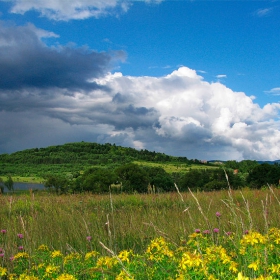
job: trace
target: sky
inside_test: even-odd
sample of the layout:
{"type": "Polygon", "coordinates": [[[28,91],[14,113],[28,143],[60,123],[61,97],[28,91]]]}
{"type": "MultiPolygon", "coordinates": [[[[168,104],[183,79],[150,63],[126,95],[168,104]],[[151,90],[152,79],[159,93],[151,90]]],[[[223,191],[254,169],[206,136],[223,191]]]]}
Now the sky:
{"type": "Polygon", "coordinates": [[[10,153],[31,148],[38,148],[74,142],[114,143],[121,146],[160,152],[171,155],[203,160],[280,160],[280,1],[226,0],[222,1],[206,0],[152,0],[148,1],[108,0],[0,0],[0,153],[10,153]]]}

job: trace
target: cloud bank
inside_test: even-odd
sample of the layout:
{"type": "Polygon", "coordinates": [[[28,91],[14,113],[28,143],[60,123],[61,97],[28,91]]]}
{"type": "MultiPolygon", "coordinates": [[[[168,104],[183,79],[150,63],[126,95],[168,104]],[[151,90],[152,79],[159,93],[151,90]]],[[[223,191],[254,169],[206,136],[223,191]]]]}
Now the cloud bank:
{"type": "Polygon", "coordinates": [[[0,24],[0,128],[1,132],[0,153],[11,152],[28,148],[52,145],[75,141],[110,142],[120,145],[163,152],[167,154],[185,156],[189,158],[206,159],[245,159],[272,160],[280,158],[280,136],[278,115],[280,107],[278,103],[267,104],[262,108],[243,92],[235,92],[219,82],[207,82],[194,70],[183,66],[163,77],[144,76],[140,77],[125,76],[118,72],[113,72],[113,64],[125,58],[124,52],[101,53],[85,48],[75,48],[71,46],[62,46],[50,47],[43,43],[43,37],[57,37],[54,33],[39,29],[32,25],[17,27],[0,24]]]}
{"type": "MultiPolygon", "coordinates": [[[[57,0],[53,1],[47,0],[4,0],[0,0],[1,1],[8,1],[12,3],[11,13],[24,14],[29,11],[34,10],[38,12],[41,16],[46,17],[52,20],[59,21],[79,20],[83,20],[91,17],[98,18],[102,16],[111,15],[117,15],[120,13],[127,12],[130,6],[134,1],[118,0],[57,0]]],[[[165,0],[137,0],[149,3],[160,3],[165,0]]]]}

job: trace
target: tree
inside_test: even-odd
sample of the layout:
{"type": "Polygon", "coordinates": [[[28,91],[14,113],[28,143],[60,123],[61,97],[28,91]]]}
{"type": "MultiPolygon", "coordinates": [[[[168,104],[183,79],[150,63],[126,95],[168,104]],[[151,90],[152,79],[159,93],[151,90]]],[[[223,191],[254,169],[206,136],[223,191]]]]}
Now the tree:
{"type": "Polygon", "coordinates": [[[280,174],[280,166],[278,165],[271,165],[267,163],[263,163],[255,167],[249,174],[247,178],[247,182],[249,183],[252,188],[262,188],[260,187],[265,186],[268,184],[272,184],[277,185],[279,184],[280,174]]]}
{"type": "Polygon", "coordinates": [[[117,177],[114,172],[108,169],[103,169],[99,168],[101,169],[96,169],[91,172],[86,172],[84,176],[82,177],[80,185],[82,191],[90,191],[96,193],[101,193],[108,192],[111,185],[116,182],[117,178],[117,177]]]}
{"type": "Polygon", "coordinates": [[[145,167],[144,169],[146,172],[148,176],[150,185],[156,187],[157,191],[161,190],[166,191],[170,191],[174,190],[174,183],[171,176],[162,168],[160,167],[145,167]]]}
{"type": "Polygon", "coordinates": [[[4,192],[4,183],[1,177],[0,180],[0,194],[3,194],[4,192]]]}
{"type": "Polygon", "coordinates": [[[49,175],[51,176],[47,176],[45,183],[45,187],[51,190],[54,189],[57,194],[62,194],[67,192],[68,189],[69,191],[69,185],[70,183],[68,179],[64,177],[60,176],[49,175]]]}
{"type": "Polygon", "coordinates": [[[144,170],[144,169],[135,164],[131,163],[124,165],[116,169],[116,173],[118,177],[119,182],[122,183],[123,189],[125,191],[129,192],[133,192],[135,191],[141,193],[146,192],[148,187],[149,179],[147,174],[144,170]]]}
{"type": "Polygon", "coordinates": [[[8,177],[6,181],[5,180],[4,184],[7,188],[9,191],[14,191],[14,183],[12,178],[9,174],[8,177]]]}

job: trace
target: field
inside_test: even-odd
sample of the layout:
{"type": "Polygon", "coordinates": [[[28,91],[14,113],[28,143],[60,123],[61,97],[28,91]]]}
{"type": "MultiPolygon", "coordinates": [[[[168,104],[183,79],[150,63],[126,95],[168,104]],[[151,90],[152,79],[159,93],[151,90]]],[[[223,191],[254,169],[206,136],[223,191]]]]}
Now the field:
{"type": "MultiPolygon", "coordinates": [[[[0,196],[0,279],[8,279],[8,274],[14,272],[14,279],[167,279],[171,275],[170,279],[206,279],[204,274],[195,274],[196,264],[188,266],[186,251],[190,252],[193,245],[192,259],[203,259],[204,254],[216,255],[214,265],[207,262],[206,276],[210,279],[254,279],[279,279],[277,275],[280,270],[280,234],[278,231],[280,218],[280,189],[268,188],[264,190],[225,190],[217,192],[204,193],[178,192],[162,194],[142,194],[100,195],[84,194],[56,196],[45,192],[14,196],[4,195],[0,196]],[[57,265],[53,273],[46,274],[46,266],[44,272],[30,266],[38,261],[38,252],[42,244],[47,252],[59,252],[61,259],[49,258],[64,263],[64,266],[57,265]],[[89,251],[99,255],[99,266],[101,260],[112,260],[93,271],[82,267],[81,256],[85,256],[89,251]],[[228,262],[218,261],[219,252],[209,254],[211,250],[222,250],[222,245],[228,253],[228,262]],[[74,254],[79,257],[76,265],[80,270],[72,266],[66,267],[65,260],[68,256],[74,254]],[[256,258],[250,260],[242,250],[246,244],[251,246],[256,258]],[[27,278],[28,273],[33,273],[35,278],[27,278]],[[272,241],[272,235],[278,236],[278,232],[279,236],[272,241]],[[268,245],[261,240],[270,240],[268,245]],[[254,246],[259,244],[263,246],[256,249],[254,246]],[[127,261],[130,253],[131,262],[127,261]],[[264,253],[268,256],[263,261],[264,253]],[[185,275],[194,275],[191,278],[185,275]],[[95,273],[94,277],[89,274],[95,273]]],[[[98,260],[92,260],[91,266],[98,266],[98,260]]],[[[49,263],[48,258],[39,260],[49,263]]]]}

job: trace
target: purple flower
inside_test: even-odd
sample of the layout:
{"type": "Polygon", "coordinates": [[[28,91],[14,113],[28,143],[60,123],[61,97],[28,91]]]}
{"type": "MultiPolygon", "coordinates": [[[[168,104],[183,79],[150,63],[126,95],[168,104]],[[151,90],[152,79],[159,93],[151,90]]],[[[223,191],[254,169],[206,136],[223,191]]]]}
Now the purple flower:
{"type": "Polygon", "coordinates": [[[195,229],[195,233],[200,233],[201,232],[200,229],[195,229]]]}
{"type": "Polygon", "coordinates": [[[244,233],[244,234],[248,234],[249,232],[249,230],[245,230],[244,233]]]}
{"type": "Polygon", "coordinates": [[[210,230],[204,230],[203,233],[206,234],[210,234],[210,230]]]}
{"type": "Polygon", "coordinates": [[[86,237],[87,241],[91,241],[92,237],[90,236],[88,236],[86,237]]]}
{"type": "Polygon", "coordinates": [[[221,213],[220,212],[216,212],[216,216],[218,219],[221,215],[221,213]]]}
{"type": "Polygon", "coordinates": [[[226,236],[227,234],[228,236],[233,234],[231,233],[233,232],[226,232],[226,236]]]}
{"type": "Polygon", "coordinates": [[[18,235],[17,233],[17,237],[20,239],[23,239],[23,234],[19,233],[18,235]]]}
{"type": "Polygon", "coordinates": [[[0,253],[0,257],[4,257],[4,253],[0,253]]]}
{"type": "Polygon", "coordinates": [[[213,231],[215,233],[219,233],[219,229],[218,228],[214,228],[213,231]]]}
{"type": "Polygon", "coordinates": [[[4,234],[8,233],[7,232],[7,230],[5,229],[1,229],[1,233],[4,234]]]}
{"type": "Polygon", "coordinates": [[[12,261],[14,260],[14,256],[13,256],[9,258],[11,262],[12,261]]]}
{"type": "Polygon", "coordinates": [[[4,249],[2,248],[0,248],[0,253],[4,252],[4,249]]]}
{"type": "Polygon", "coordinates": [[[19,246],[18,249],[19,250],[23,250],[25,248],[23,246],[19,246]]]}

